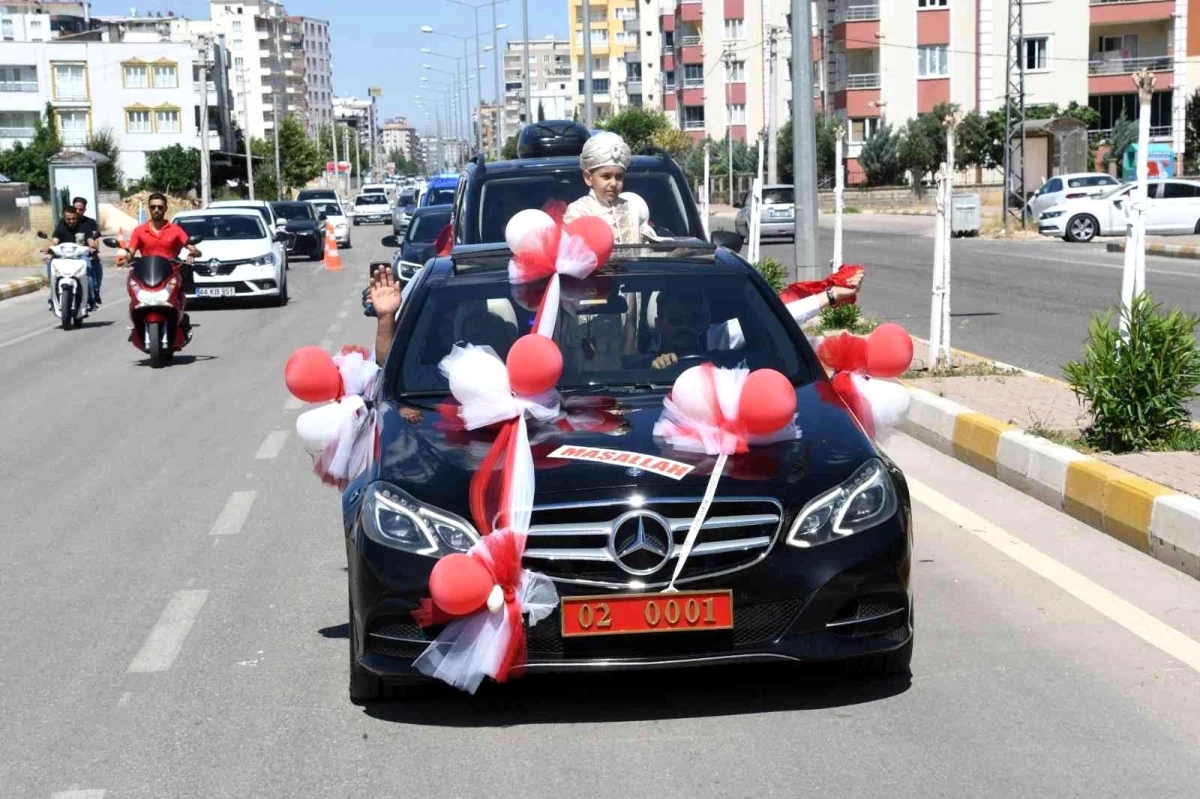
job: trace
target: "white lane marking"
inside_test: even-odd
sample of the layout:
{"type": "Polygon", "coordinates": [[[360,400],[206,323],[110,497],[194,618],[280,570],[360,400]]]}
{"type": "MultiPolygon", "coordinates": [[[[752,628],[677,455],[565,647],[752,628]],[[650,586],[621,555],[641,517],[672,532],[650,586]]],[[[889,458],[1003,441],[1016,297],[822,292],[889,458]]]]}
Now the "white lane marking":
{"type": "Polygon", "coordinates": [[[274,459],[279,455],[290,434],[289,430],[275,430],[267,434],[256,454],[254,459],[274,459]]]}
{"type": "Polygon", "coordinates": [[[51,799],[103,799],[106,793],[106,789],[73,789],[71,790],[56,792],[51,795],[51,799]]]}
{"type": "Polygon", "coordinates": [[[342,328],[342,324],[335,322],[330,325],[327,332],[331,334],[337,334],[341,332],[342,328]]]}
{"type": "Polygon", "coordinates": [[[208,597],[208,590],[186,590],[175,593],[128,668],[128,673],[147,673],[165,671],[171,666],[179,653],[186,637],[208,597]]]}
{"type": "Polygon", "coordinates": [[[320,342],[318,346],[322,349],[328,351],[332,351],[334,344],[331,339],[325,339],[320,342]]]}
{"type": "Polygon", "coordinates": [[[0,350],[23,342],[52,330],[58,329],[61,325],[55,324],[22,335],[4,342],[0,342],[0,350]]]}
{"type": "MultiPolygon", "coordinates": [[[[1057,258],[1025,254],[1021,254],[1013,257],[1025,260],[1031,260],[1087,267],[1091,266],[1108,269],[1119,270],[1124,268],[1123,264],[1113,263],[1105,263],[1098,261],[1084,261],[1076,259],[1057,258]]],[[[1146,267],[1147,273],[1194,278],[1200,277],[1200,272],[1184,272],[1146,267]]],[[[1093,253],[1108,255],[1108,253],[1093,253]]]]}
{"type": "Polygon", "coordinates": [[[1200,643],[1050,557],[968,509],[921,483],[909,478],[911,493],[916,500],[1070,594],[1082,602],[1135,635],[1195,670],[1200,672],[1200,643]]]}
{"type": "Polygon", "coordinates": [[[127,706],[132,696],[132,691],[125,691],[119,699],[117,703],[118,707],[123,707],[127,706]]]}
{"type": "MultiPolygon", "coordinates": [[[[343,310],[338,313],[337,319],[343,319],[347,318],[349,314],[349,310],[343,310]]],[[[348,305],[350,301],[348,301],[343,305],[348,305]]]]}
{"type": "Polygon", "coordinates": [[[212,540],[212,547],[215,548],[218,546],[221,540],[220,538],[215,538],[213,539],[212,540]]]}
{"type": "Polygon", "coordinates": [[[195,579],[194,577],[189,579],[185,585],[186,588],[192,588],[196,581],[196,577],[195,579]]]}
{"type": "Polygon", "coordinates": [[[252,490],[248,491],[236,491],[231,494],[220,514],[210,530],[210,536],[223,536],[234,535],[240,532],[246,520],[257,495],[257,491],[252,490]]]}
{"type": "Polygon", "coordinates": [[[292,411],[301,409],[304,405],[303,401],[294,396],[288,398],[283,407],[285,411],[292,411]]]}

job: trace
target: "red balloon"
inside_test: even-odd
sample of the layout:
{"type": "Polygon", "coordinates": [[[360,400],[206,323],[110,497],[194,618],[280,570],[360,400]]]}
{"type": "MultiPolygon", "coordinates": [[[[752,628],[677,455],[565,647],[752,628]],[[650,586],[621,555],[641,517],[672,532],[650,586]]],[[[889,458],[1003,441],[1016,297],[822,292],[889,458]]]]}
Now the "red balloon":
{"type": "Polygon", "coordinates": [[[430,596],[436,606],[449,614],[456,616],[468,615],[484,607],[494,584],[492,576],[481,562],[464,553],[454,553],[442,557],[433,567],[429,580],[430,596]]]}
{"type": "Polygon", "coordinates": [[[563,361],[561,353],[554,341],[547,337],[536,334],[528,334],[518,339],[510,349],[507,360],[507,367],[510,386],[515,393],[523,395],[535,395],[549,390],[556,385],[563,372],[563,361]]]}
{"type": "Polygon", "coordinates": [[[325,402],[335,400],[342,394],[342,382],[340,373],[331,355],[321,348],[314,346],[307,346],[297,350],[289,357],[285,369],[285,382],[290,392],[299,399],[311,403],[325,402]]]}
{"type": "Polygon", "coordinates": [[[599,265],[605,264],[612,255],[614,244],[614,238],[613,231],[602,218],[591,216],[585,216],[574,220],[565,226],[566,231],[575,236],[581,237],[595,254],[599,265]]]}
{"type": "Polygon", "coordinates": [[[796,399],[794,387],[784,375],[772,369],[760,369],[750,373],[744,385],[739,402],[739,419],[753,435],[765,435],[779,431],[793,421],[796,411],[796,399]]]}
{"type": "Polygon", "coordinates": [[[867,374],[872,376],[890,378],[899,376],[908,370],[913,360],[913,342],[908,332],[898,324],[886,323],[875,329],[867,338],[867,374]]]}

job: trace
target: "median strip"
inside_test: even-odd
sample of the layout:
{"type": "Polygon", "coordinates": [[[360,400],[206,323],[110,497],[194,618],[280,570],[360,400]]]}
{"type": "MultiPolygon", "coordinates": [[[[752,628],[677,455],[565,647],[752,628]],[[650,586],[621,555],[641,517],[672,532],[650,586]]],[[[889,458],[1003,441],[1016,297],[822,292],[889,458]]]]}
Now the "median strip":
{"type": "Polygon", "coordinates": [[[44,275],[38,275],[0,283],[0,300],[3,300],[39,291],[48,285],[44,275]]]}

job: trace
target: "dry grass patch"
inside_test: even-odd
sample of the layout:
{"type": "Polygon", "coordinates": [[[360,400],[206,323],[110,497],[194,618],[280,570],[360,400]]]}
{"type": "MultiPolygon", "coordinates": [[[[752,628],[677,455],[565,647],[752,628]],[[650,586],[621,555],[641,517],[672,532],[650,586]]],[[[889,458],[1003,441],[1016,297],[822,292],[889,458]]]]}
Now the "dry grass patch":
{"type": "Polygon", "coordinates": [[[33,234],[19,233],[2,233],[0,237],[0,266],[25,266],[38,265],[40,258],[37,251],[45,244],[33,234]]]}
{"type": "Polygon", "coordinates": [[[1023,230],[1015,220],[1010,220],[1007,233],[1004,227],[1004,220],[1002,215],[990,215],[982,218],[980,234],[981,238],[1023,241],[1038,240],[1044,238],[1036,231],[1036,224],[1032,224],[1023,230]]]}

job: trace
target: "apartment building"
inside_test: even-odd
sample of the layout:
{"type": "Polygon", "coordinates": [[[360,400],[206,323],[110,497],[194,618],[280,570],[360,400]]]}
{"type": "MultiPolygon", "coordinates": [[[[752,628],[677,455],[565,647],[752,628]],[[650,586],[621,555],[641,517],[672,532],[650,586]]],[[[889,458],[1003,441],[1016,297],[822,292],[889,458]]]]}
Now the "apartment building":
{"type": "Polygon", "coordinates": [[[50,41],[65,36],[75,37],[93,29],[89,3],[79,0],[5,0],[0,6],[0,43],[50,41]]]}
{"type": "Polygon", "coordinates": [[[482,145],[481,150],[486,153],[497,153],[504,143],[498,142],[501,107],[495,104],[481,103],[474,111],[472,118],[474,125],[479,131],[482,145]]]}
{"type": "Polygon", "coordinates": [[[444,170],[453,170],[465,163],[471,148],[468,142],[454,138],[440,138],[435,135],[419,135],[419,152],[422,162],[429,173],[434,174],[444,170]],[[439,163],[439,153],[441,159],[439,163]]]}
{"type": "Polygon", "coordinates": [[[385,155],[397,150],[401,152],[408,161],[416,159],[418,139],[416,130],[410,126],[406,118],[398,117],[384,122],[381,131],[381,149],[385,155]]]}
{"type": "Polygon", "coordinates": [[[289,19],[299,27],[297,32],[304,61],[304,83],[307,96],[308,114],[306,122],[311,132],[333,121],[333,80],[330,26],[328,21],[306,17],[297,17],[289,19]]]}
{"type": "MultiPolygon", "coordinates": [[[[822,0],[819,10],[823,105],[847,121],[852,169],[863,141],[885,120],[898,125],[944,101],[985,113],[1005,106],[1009,0],[885,0],[822,0]]],[[[1151,110],[1152,139],[1170,143],[1180,160],[1184,153],[1184,117],[1187,97],[1194,88],[1188,82],[1188,52],[1200,52],[1200,0],[1025,0],[1022,6],[1024,36],[1019,58],[1024,80],[1026,105],[1079,103],[1092,106],[1100,115],[1090,134],[1095,139],[1109,134],[1121,115],[1136,120],[1140,105],[1129,74],[1146,67],[1156,74],[1151,110]]]]}
{"type": "MultiPolygon", "coordinates": [[[[627,85],[627,52],[636,67],[641,61],[637,28],[627,29],[626,24],[639,18],[636,0],[592,0],[589,4],[591,18],[587,26],[591,41],[593,107],[597,117],[608,116],[634,103],[627,85]]],[[[571,31],[571,62],[574,69],[576,97],[576,107],[581,108],[585,94],[584,31],[582,0],[568,0],[568,15],[571,31]]]]}
{"type": "MultiPolygon", "coordinates": [[[[283,4],[274,0],[241,0],[237,2],[210,0],[210,18],[214,30],[225,35],[233,61],[233,86],[237,101],[236,116],[239,126],[252,137],[265,138],[274,130],[276,92],[286,92],[285,60],[293,72],[295,62],[291,57],[291,48],[284,46],[285,29],[287,14],[283,4]]],[[[280,118],[287,113],[286,104],[278,110],[280,118]]],[[[299,87],[293,79],[293,97],[299,92],[299,87]]],[[[291,105],[300,106],[297,98],[291,105]]]]}
{"type": "Polygon", "coordinates": [[[361,146],[369,148],[371,141],[371,126],[375,119],[375,111],[370,99],[362,99],[351,96],[345,97],[334,97],[332,101],[333,119],[340,124],[348,125],[357,131],[361,146]]]}
{"type": "Polygon", "coordinates": [[[529,65],[523,67],[525,41],[512,39],[507,43],[504,55],[505,130],[515,132],[526,122],[542,119],[571,119],[576,105],[576,82],[572,65],[571,42],[565,39],[549,38],[529,41],[529,65]],[[524,109],[524,84],[527,75],[530,82],[530,109],[524,109]]]}

